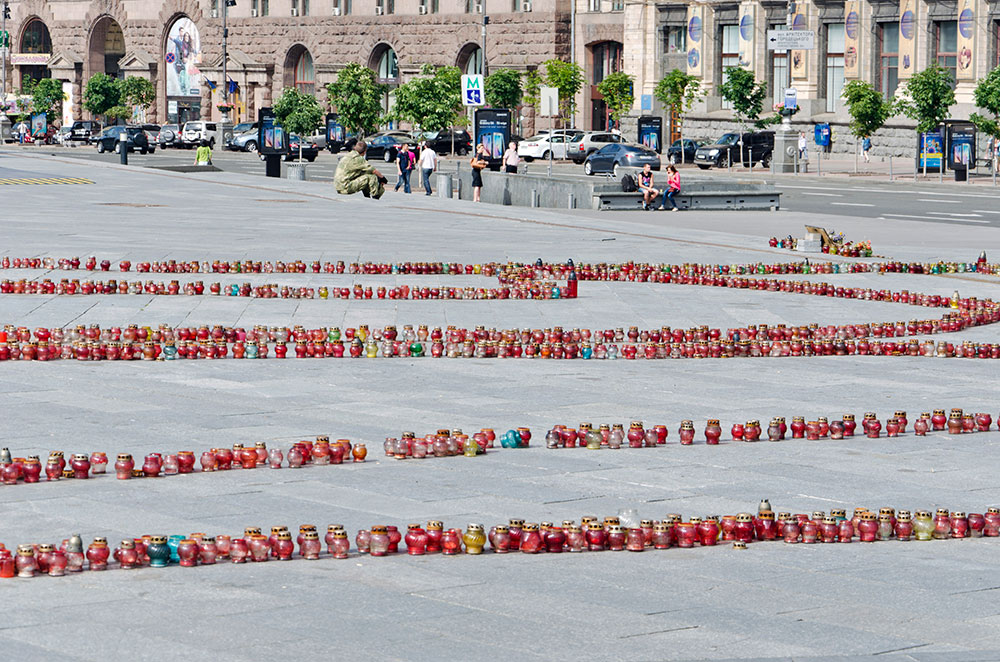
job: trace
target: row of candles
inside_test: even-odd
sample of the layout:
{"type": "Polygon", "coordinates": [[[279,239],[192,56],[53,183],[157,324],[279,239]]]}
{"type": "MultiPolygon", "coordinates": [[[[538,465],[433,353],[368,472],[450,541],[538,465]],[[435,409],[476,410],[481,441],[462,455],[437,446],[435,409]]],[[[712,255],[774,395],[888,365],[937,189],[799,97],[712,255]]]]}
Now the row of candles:
{"type": "Polygon", "coordinates": [[[177,279],[167,282],[114,280],[102,281],[63,279],[59,283],[47,278],[39,281],[23,279],[0,281],[0,294],[51,295],[167,295],[244,297],[262,299],[352,299],[429,300],[479,300],[576,298],[577,294],[577,281],[573,278],[561,286],[549,281],[520,279],[511,281],[498,288],[450,287],[421,287],[406,285],[392,287],[355,284],[351,287],[312,287],[271,284],[253,285],[247,282],[225,284],[217,282],[207,284],[200,280],[182,284],[177,279]]]}
{"type": "Polygon", "coordinates": [[[581,280],[609,280],[644,281],[651,280],[653,274],[724,275],[746,275],[870,273],[946,274],[951,273],[977,273],[1000,274],[1000,264],[988,264],[984,253],[974,262],[940,261],[931,263],[892,261],[847,264],[833,261],[762,262],[729,264],[665,263],[650,263],[639,261],[576,263],[571,259],[561,262],[544,261],[540,258],[533,263],[519,262],[489,262],[477,263],[407,261],[393,262],[367,262],[280,260],[180,260],[142,261],[122,260],[116,265],[109,259],[98,260],[95,255],[87,258],[25,257],[0,256],[0,269],[25,269],[111,271],[149,273],[286,273],[394,275],[471,275],[494,276],[520,273],[521,277],[540,278],[568,278],[572,272],[581,280]]]}
{"type": "MultiPolygon", "coordinates": [[[[368,451],[365,443],[353,443],[347,439],[330,440],[329,436],[320,436],[314,441],[297,441],[285,452],[276,447],[268,448],[266,442],[260,441],[251,446],[236,442],[232,448],[213,448],[203,451],[200,456],[200,473],[266,467],[274,469],[341,464],[346,461],[365,462],[368,451]]],[[[47,482],[66,479],[87,479],[106,474],[109,463],[108,454],[101,452],[71,454],[69,462],[62,451],[51,451],[44,468],[38,456],[14,457],[7,447],[0,450],[0,482],[6,485],[40,482],[43,474],[47,482]]],[[[399,459],[445,457],[462,455],[469,457],[484,454],[495,446],[498,436],[492,428],[484,428],[469,436],[460,430],[447,428],[419,437],[414,432],[404,432],[400,438],[388,437],[384,443],[385,454],[399,459]]],[[[117,479],[152,478],[198,472],[194,450],[165,454],[157,452],[147,454],[140,466],[130,453],[119,453],[113,467],[117,479]]],[[[502,448],[524,448],[529,446],[531,431],[526,426],[502,432],[498,439],[502,448]]]]}
{"type": "Polygon", "coordinates": [[[731,542],[735,549],[745,549],[748,543],[781,540],[789,544],[835,543],[956,539],[1000,536],[1000,508],[990,507],[984,515],[944,509],[911,511],[882,508],[877,512],[857,507],[849,519],[844,509],[796,514],[780,511],[776,516],[765,499],[755,515],[745,512],[734,515],[683,518],[679,513],[667,514],[662,520],[584,516],[578,524],[574,521],[532,523],[516,517],[486,529],[483,524],[471,523],[465,529],[447,528],[441,520],[409,524],[404,535],[397,526],[380,524],[356,531],[353,551],[347,530],[342,524],[330,524],[322,540],[315,525],[301,525],[295,540],[287,526],[273,526],[268,537],[257,527],[246,527],[242,537],[196,533],[188,535],[148,535],[126,539],[112,552],[105,537],[95,538],[84,552],[82,536],[74,535],[58,544],[20,544],[15,556],[0,544],[0,578],[33,577],[38,573],[59,576],[84,570],[107,571],[113,558],[119,568],[213,565],[222,562],[241,563],[292,560],[296,555],[304,560],[347,559],[353,554],[382,557],[398,554],[402,543],[408,556],[498,553],[543,553],[664,550],[671,547],[688,548],[731,542]]]}
{"type": "MultiPolygon", "coordinates": [[[[582,422],[576,429],[558,423],[546,433],[545,444],[548,449],[566,448],[611,449],[628,448],[649,448],[668,444],[669,428],[661,424],[647,426],[641,421],[632,421],[627,430],[622,423],[601,424],[595,429],[592,423],[582,422]]],[[[805,416],[793,416],[790,426],[782,416],[773,416],[765,430],[758,419],[733,424],[730,430],[731,440],[737,442],[755,442],[765,438],[770,441],[782,441],[786,438],[812,440],[828,439],[839,440],[854,437],[857,431],[857,422],[854,414],[843,414],[841,419],[830,420],[823,416],[807,421],[805,416]]],[[[947,416],[943,408],[925,412],[913,421],[913,435],[925,436],[930,432],[944,431],[953,435],[990,431],[993,423],[991,414],[983,412],[969,413],[960,408],[952,408],[947,416]]],[[[885,436],[891,438],[906,434],[910,422],[905,411],[898,410],[888,418],[884,427],[885,436]]],[[[875,412],[866,412],[861,422],[861,433],[869,438],[876,439],[882,437],[883,425],[875,412]]],[[[719,419],[708,419],[702,433],[705,445],[718,445],[722,439],[723,429],[719,419]]],[[[692,419],[685,419],[680,424],[677,434],[681,445],[694,445],[698,432],[692,419]]],[[[1000,416],[996,426],[1000,430],[1000,416]]]]}

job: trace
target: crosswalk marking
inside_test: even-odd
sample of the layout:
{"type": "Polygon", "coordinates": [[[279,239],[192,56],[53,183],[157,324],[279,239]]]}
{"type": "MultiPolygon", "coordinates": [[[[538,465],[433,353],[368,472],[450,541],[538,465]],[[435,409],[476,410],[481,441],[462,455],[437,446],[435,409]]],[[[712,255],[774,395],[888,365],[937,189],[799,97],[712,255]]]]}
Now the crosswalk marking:
{"type": "Polygon", "coordinates": [[[76,177],[55,177],[51,178],[0,178],[0,185],[45,185],[68,184],[95,184],[92,180],[76,177]]]}

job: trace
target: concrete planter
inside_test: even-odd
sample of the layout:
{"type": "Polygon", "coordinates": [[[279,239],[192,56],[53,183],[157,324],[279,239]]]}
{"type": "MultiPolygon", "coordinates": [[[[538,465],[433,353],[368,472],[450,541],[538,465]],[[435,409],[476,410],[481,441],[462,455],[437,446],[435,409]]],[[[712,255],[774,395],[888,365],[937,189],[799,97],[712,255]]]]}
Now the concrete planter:
{"type": "Polygon", "coordinates": [[[304,181],[307,179],[306,174],[306,164],[302,163],[288,163],[286,173],[286,179],[304,181]]]}

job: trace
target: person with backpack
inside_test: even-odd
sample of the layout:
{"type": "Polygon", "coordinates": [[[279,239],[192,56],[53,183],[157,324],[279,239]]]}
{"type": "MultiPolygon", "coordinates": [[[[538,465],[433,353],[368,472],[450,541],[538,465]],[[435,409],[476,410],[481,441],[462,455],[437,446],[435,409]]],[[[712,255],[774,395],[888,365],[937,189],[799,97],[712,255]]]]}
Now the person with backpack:
{"type": "Polygon", "coordinates": [[[673,164],[667,166],[668,180],[668,184],[667,188],[663,193],[662,201],[659,209],[664,210],[668,201],[669,201],[674,212],[679,211],[679,207],[674,198],[680,192],[681,186],[679,173],[673,164]]]}
{"type": "Polygon", "coordinates": [[[642,194],[643,204],[643,210],[648,211],[652,209],[651,203],[654,203],[659,191],[653,187],[653,175],[650,164],[646,163],[639,174],[637,185],[639,190],[642,194]]]}
{"type": "Polygon", "coordinates": [[[407,143],[401,144],[397,154],[397,168],[398,178],[393,191],[398,191],[401,185],[404,187],[404,193],[411,194],[410,175],[413,169],[414,155],[410,151],[407,143]]]}

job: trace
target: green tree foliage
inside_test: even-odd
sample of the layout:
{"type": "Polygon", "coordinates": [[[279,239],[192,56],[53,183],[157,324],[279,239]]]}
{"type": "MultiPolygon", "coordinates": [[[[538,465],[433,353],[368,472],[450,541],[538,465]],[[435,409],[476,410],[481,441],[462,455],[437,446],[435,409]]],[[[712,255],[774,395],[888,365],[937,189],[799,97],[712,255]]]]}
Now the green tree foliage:
{"type": "Polygon", "coordinates": [[[461,94],[461,73],[457,67],[436,67],[429,65],[424,65],[421,70],[421,74],[400,85],[395,94],[395,106],[392,114],[397,120],[409,122],[424,131],[438,131],[454,125],[462,113],[461,94]]]}
{"type": "Polygon", "coordinates": [[[299,161],[302,162],[302,151],[305,140],[322,122],[324,111],[313,95],[304,93],[295,88],[286,88],[274,104],[273,109],[277,122],[287,131],[299,136],[299,161]]]}
{"type": "Polygon", "coordinates": [[[49,78],[38,80],[31,91],[32,100],[31,109],[33,113],[46,113],[47,121],[52,124],[61,114],[61,104],[66,98],[61,81],[49,78]]]}
{"type": "Polygon", "coordinates": [[[772,122],[771,118],[760,119],[760,115],[763,110],[763,103],[767,95],[766,83],[758,82],[753,72],[739,67],[726,67],[726,80],[720,87],[720,94],[726,101],[730,103],[741,124],[752,123],[755,128],[763,128],[772,122]]]}
{"type": "Polygon", "coordinates": [[[906,83],[905,89],[906,94],[899,104],[904,115],[917,121],[917,132],[924,133],[935,130],[948,115],[949,107],[955,103],[955,95],[952,86],[954,81],[950,72],[935,61],[921,71],[913,75],[906,83]]]}
{"type": "Polygon", "coordinates": [[[990,113],[993,117],[987,117],[978,113],[971,113],[970,119],[980,132],[995,139],[1000,139],[1000,67],[994,69],[982,79],[978,83],[974,91],[974,100],[977,107],[990,113]]]}
{"type": "Polygon", "coordinates": [[[675,115],[682,121],[683,116],[692,110],[694,104],[703,94],[700,84],[700,79],[696,76],[688,74],[684,71],[675,68],[659,81],[654,89],[653,95],[670,110],[671,115],[675,115]]]}
{"type": "Polygon", "coordinates": [[[576,110],[576,95],[582,87],[584,79],[582,67],[574,63],[569,63],[556,59],[551,59],[544,62],[545,72],[544,81],[546,85],[557,88],[559,94],[561,115],[565,118],[573,117],[576,110]]]}
{"type": "Polygon", "coordinates": [[[843,86],[842,96],[846,103],[848,113],[851,117],[849,128],[852,134],[859,139],[870,137],[875,134],[896,111],[895,105],[892,101],[888,100],[868,82],[857,80],[850,80],[843,86]]]}
{"type": "Polygon", "coordinates": [[[623,72],[616,72],[606,76],[597,87],[603,97],[611,116],[616,122],[620,122],[622,116],[629,112],[634,105],[633,82],[633,77],[623,72]]]}
{"type": "Polygon", "coordinates": [[[338,121],[349,132],[363,135],[375,132],[382,119],[382,100],[387,88],[377,83],[375,72],[368,68],[356,63],[351,63],[339,71],[336,81],[327,85],[328,101],[338,112],[338,121]]]}
{"type": "Polygon", "coordinates": [[[525,105],[531,106],[536,108],[540,100],[539,95],[539,89],[543,83],[543,78],[536,68],[526,72],[524,76],[524,92],[522,100],[525,105]]]}
{"type": "Polygon", "coordinates": [[[511,69],[498,69],[485,78],[484,92],[487,104],[492,107],[499,108],[516,109],[521,103],[524,93],[522,86],[522,77],[521,73],[511,69]]]}
{"type": "Polygon", "coordinates": [[[117,80],[102,72],[98,72],[91,76],[86,85],[83,96],[83,102],[84,108],[94,115],[112,119],[120,116],[115,111],[123,107],[121,103],[121,87],[117,80]]]}

